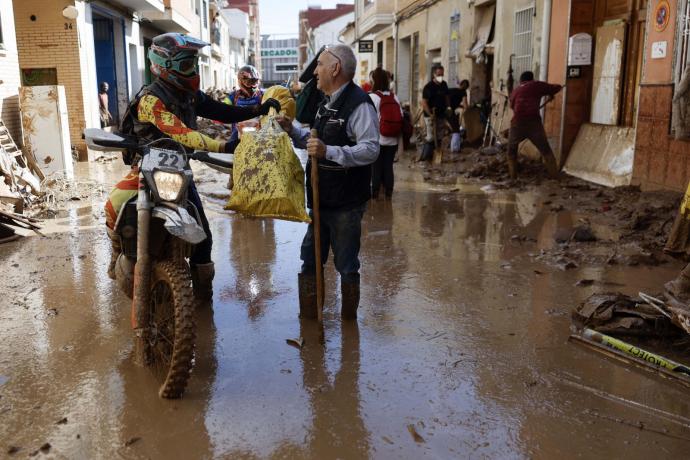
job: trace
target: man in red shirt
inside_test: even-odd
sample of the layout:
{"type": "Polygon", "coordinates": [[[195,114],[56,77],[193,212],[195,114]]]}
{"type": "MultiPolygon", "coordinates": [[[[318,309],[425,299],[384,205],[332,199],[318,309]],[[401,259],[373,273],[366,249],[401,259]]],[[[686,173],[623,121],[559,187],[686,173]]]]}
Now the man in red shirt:
{"type": "Polygon", "coordinates": [[[551,98],[561,90],[562,86],[534,80],[533,72],[527,71],[521,74],[519,86],[510,94],[510,106],[513,111],[508,144],[508,166],[511,179],[517,179],[517,160],[518,146],[523,140],[528,139],[535,145],[542,155],[548,173],[551,178],[557,178],[559,169],[556,162],[555,157],[547,139],[540,115],[540,103],[543,96],[551,98]]]}

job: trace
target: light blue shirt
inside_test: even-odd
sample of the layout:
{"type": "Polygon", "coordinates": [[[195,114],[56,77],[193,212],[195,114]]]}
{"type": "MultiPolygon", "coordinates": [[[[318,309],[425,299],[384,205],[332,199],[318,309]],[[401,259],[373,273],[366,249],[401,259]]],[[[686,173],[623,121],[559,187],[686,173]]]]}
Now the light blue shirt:
{"type": "MultiPolygon", "coordinates": [[[[367,102],[363,102],[354,109],[348,120],[346,128],[346,135],[356,144],[352,146],[326,146],[326,159],[335,162],[344,167],[351,167],[364,166],[375,162],[379,153],[379,121],[375,108],[367,102]]],[[[302,128],[293,123],[292,129],[289,134],[297,148],[306,148],[306,143],[310,136],[310,128],[302,128]]],[[[332,94],[325,107],[330,108],[346,88],[347,82],[332,94]]]]}

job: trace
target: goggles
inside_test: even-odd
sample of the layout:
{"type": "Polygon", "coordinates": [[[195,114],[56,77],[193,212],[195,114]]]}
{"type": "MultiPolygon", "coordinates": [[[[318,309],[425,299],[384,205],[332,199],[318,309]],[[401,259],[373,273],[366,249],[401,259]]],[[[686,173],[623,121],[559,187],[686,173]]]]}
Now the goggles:
{"type": "Polygon", "coordinates": [[[239,79],[243,82],[249,83],[249,84],[253,85],[258,83],[259,81],[259,79],[257,78],[253,78],[245,76],[243,76],[239,79]]]}
{"type": "Polygon", "coordinates": [[[198,63],[199,57],[196,55],[192,56],[186,56],[175,59],[170,60],[170,68],[175,71],[183,75],[192,75],[197,73],[198,63]]]}

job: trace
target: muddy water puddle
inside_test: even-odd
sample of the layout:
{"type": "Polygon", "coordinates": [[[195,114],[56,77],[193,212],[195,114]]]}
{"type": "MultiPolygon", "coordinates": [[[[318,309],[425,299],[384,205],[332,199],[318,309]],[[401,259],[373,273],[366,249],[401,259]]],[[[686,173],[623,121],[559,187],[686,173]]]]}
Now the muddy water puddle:
{"type": "Polygon", "coordinates": [[[526,255],[553,246],[558,234],[575,227],[581,216],[550,212],[539,192],[481,191],[481,187],[449,185],[430,191],[401,175],[392,201],[373,201],[364,217],[362,241],[362,305],[357,323],[342,323],[339,318],[339,282],[330,262],[326,271],[325,347],[320,344],[314,323],[299,322],[296,283],[304,224],[246,218],[222,211],[222,199],[209,200],[216,269],[213,309],[196,311],[198,345],[194,372],[186,396],[178,401],[159,400],[151,373],[132,364],[128,301],[106,275],[110,243],[98,227],[72,230],[0,245],[0,271],[12,274],[1,279],[0,308],[0,452],[21,448],[14,456],[23,459],[47,443],[56,458],[497,458],[610,457],[647,458],[654,455],[683,458],[690,444],[690,413],[685,390],[568,343],[570,309],[595,291],[616,289],[628,294],[657,290],[681,268],[670,263],[660,267],[586,264],[565,272],[526,255]],[[306,339],[301,350],[285,343],[296,336],[306,339]],[[590,286],[575,286],[582,277],[598,281],[590,286]]]}

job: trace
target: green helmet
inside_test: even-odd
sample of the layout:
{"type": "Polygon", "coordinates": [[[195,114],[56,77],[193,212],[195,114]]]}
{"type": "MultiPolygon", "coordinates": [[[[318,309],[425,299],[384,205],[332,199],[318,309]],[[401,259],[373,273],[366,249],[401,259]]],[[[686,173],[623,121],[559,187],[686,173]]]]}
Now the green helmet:
{"type": "Polygon", "coordinates": [[[198,50],[210,44],[193,37],[178,33],[167,33],[155,37],[148,53],[151,64],[150,68],[152,73],[161,79],[184,91],[195,92],[199,89],[198,58],[198,50]]]}

